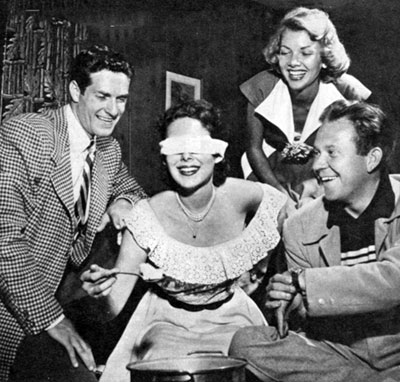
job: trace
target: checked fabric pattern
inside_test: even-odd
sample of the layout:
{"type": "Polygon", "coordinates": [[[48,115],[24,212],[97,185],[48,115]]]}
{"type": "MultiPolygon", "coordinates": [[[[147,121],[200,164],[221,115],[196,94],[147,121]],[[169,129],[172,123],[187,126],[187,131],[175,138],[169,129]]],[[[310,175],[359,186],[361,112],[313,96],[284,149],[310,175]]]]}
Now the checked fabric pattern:
{"type": "Polygon", "coordinates": [[[87,150],[88,152],[84,164],[82,174],[82,180],[80,188],[79,197],[75,204],[74,209],[77,220],[77,227],[76,232],[74,237],[75,241],[79,235],[84,233],[88,217],[88,210],[90,193],[91,183],[91,176],[94,158],[96,146],[95,145],[95,141],[93,140],[87,150]]]}
{"type": "Polygon", "coordinates": [[[146,197],[145,192],[129,174],[128,170],[121,160],[121,150],[117,141],[111,137],[98,137],[96,141],[96,151],[92,171],[90,212],[86,224],[85,234],[74,241],[74,234],[77,220],[75,216],[68,129],[64,108],[44,114],[22,114],[9,120],[0,127],[0,348],[0,381],[6,381],[9,368],[12,363],[18,346],[25,334],[39,334],[59,317],[63,310],[55,297],[55,293],[64,273],[68,261],[78,267],[85,260],[90,252],[97,228],[107,207],[118,197],[128,198],[133,202],[146,197]]]}

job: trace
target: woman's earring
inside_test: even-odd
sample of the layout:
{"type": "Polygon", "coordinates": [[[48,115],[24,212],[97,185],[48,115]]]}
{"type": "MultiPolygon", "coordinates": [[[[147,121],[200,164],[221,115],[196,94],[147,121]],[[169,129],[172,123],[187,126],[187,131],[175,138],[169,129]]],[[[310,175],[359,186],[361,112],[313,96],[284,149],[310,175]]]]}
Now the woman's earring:
{"type": "Polygon", "coordinates": [[[214,155],[214,163],[217,164],[223,161],[224,157],[223,156],[214,154],[213,157],[214,155]]]}
{"type": "Polygon", "coordinates": [[[327,69],[327,65],[324,63],[323,62],[321,66],[323,69],[327,69]]]}

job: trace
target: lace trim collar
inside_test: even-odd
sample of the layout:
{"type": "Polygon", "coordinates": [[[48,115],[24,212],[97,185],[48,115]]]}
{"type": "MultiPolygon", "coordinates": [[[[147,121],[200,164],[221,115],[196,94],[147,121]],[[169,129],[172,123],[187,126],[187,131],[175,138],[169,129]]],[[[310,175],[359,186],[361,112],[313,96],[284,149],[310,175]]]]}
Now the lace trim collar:
{"type": "Polygon", "coordinates": [[[207,247],[196,247],[180,242],[168,235],[161,225],[147,200],[141,200],[136,204],[131,216],[126,222],[128,227],[139,246],[148,252],[148,258],[157,266],[163,269],[164,274],[185,282],[210,284],[217,283],[236,278],[246,271],[251,269],[256,263],[268,255],[268,251],[274,248],[280,240],[280,236],[277,230],[277,215],[287,199],[283,194],[269,186],[260,183],[264,193],[263,198],[253,218],[239,236],[228,241],[207,247]]]}

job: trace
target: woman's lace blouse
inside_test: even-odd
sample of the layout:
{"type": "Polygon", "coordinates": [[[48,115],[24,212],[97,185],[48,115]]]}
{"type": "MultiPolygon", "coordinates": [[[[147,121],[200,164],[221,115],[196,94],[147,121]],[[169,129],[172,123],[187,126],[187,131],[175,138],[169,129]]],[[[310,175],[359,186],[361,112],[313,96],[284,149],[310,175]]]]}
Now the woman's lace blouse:
{"type": "Polygon", "coordinates": [[[156,268],[160,268],[165,276],[163,280],[157,282],[158,286],[168,295],[173,298],[191,304],[207,304],[226,299],[232,292],[232,282],[245,272],[252,269],[254,265],[267,256],[269,251],[277,245],[280,239],[280,235],[277,229],[277,216],[286,200],[283,194],[270,186],[259,183],[263,191],[263,198],[253,218],[238,237],[225,242],[207,247],[196,247],[180,242],[168,235],[158,220],[147,200],[141,200],[135,206],[130,216],[126,221],[127,227],[132,234],[138,245],[148,253],[148,259],[156,268]]]}

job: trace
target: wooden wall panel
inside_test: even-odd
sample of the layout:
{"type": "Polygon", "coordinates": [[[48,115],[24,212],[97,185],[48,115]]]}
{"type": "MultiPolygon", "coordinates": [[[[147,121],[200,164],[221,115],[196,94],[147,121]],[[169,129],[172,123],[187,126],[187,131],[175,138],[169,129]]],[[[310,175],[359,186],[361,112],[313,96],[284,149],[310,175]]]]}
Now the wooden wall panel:
{"type": "MultiPolygon", "coordinates": [[[[283,2],[281,7],[270,8],[256,1],[242,0],[118,0],[114,1],[98,0],[94,3],[88,0],[56,1],[42,0],[12,0],[20,6],[30,6],[40,3],[44,12],[50,17],[56,16],[86,27],[88,38],[86,44],[99,43],[107,44],[125,54],[136,70],[127,112],[121,121],[115,133],[122,145],[124,157],[131,171],[151,194],[164,187],[161,177],[155,124],[165,105],[165,71],[170,71],[197,78],[201,78],[203,82],[203,96],[223,109],[226,123],[231,132],[231,143],[227,153],[231,163],[231,176],[241,176],[239,161],[244,150],[245,103],[238,89],[239,84],[266,67],[261,52],[276,24],[287,10],[287,4],[283,2]]],[[[350,73],[355,75],[373,91],[377,100],[389,114],[394,128],[398,129],[400,117],[398,106],[400,101],[398,79],[400,71],[397,64],[400,48],[397,37],[400,32],[398,17],[400,13],[400,3],[396,0],[388,0],[378,3],[368,0],[357,2],[346,1],[323,5],[330,15],[352,59],[350,73]]],[[[400,171],[399,148],[395,158],[393,171],[400,171]]],[[[304,6],[322,6],[320,1],[304,0],[304,6]]]]}
{"type": "Polygon", "coordinates": [[[2,122],[22,112],[33,112],[40,111],[46,108],[55,108],[68,102],[68,74],[72,57],[77,54],[86,38],[86,26],[72,23],[65,19],[48,18],[41,13],[39,9],[31,9],[29,10],[16,10],[9,15],[6,26],[6,36],[4,52],[1,99],[1,116],[2,122]]]}

